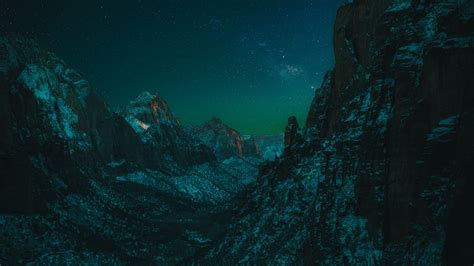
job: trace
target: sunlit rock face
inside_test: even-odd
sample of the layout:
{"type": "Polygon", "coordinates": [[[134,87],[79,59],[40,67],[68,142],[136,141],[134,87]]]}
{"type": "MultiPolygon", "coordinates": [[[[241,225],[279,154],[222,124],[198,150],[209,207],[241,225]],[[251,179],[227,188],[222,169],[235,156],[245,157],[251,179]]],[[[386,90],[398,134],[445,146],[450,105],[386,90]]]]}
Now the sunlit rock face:
{"type": "Polygon", "coordinates": [[[119,115],[111,111],[90,85],[76,72],[55,56],[40,49],[34,42],[18,37],[0,37],[0,254],[0,263],[11,264],[133,264],[158,265],[193,264],[214,265],[257,264],[280,265],[439,265],[469,265],[474,261],[472,203],[474,199],[474,142],[473,9],[472,1],[370,1],[354,0],[341,7],[335,26],[335,70],[329,71],[310,108],[305,129],[290,118],[285,136],[285,154],[263,165],[255,183],[255,162],[247,155],[257,153],[252,143],[227,130],[216,120],[203,138],[209,149],[180,126],[163,100],[150,94],[144,93],[119,115]],[[217,150],[221,160],[205,157],[217,150]]]}
{"type": "Polygon", "coordinates": [[[240,133],[226,125],[219,118],[214,118],[203,125],[191,128],[190,132],[213,150],[219,160],[224,160],[233,157],[252,157],[261,158],[260,150],[254,138],[250,136],[243,137],[240,133]]]}
{"type": "Polygon", "coordinates": [[[129,106],[127,108],[126,113],[141,122],[141,127],[149,126],[157,124],[174,124],[179,125],[178,120],[174,116],[170,108],[166,102],[160,97],[152,94],[148,92],[143,92],[134,100],[130,102],[129,106]]]}
{"type": "Polygon", "coordinates": [[[339,9],[335,27],[334,46],[336,61],[335,69],[328,72],[311,105],[305,129],[297,130],[293,120],[287,128],[285,153],[281,161],[266,166],[254,190],[248,193],[238,209],[228,235],[209,249],[203,261],[209,262],[244,263],[347,265],[401,265],[406,264],[437,265],[441,262],[454,265],[472,263],[474,252],[473,218],[462,215],[469,212],[468,202],[473,202],[474,188],[473,180],[474,133],[474,77],[472,73],[474,66],[474,7],[471,1],[355,1],[346,4],[339,9]]]}
{"type": "Polygon", "coordinates": [[[211,243],[220,236],[228,220],[226,210],[230,201],[256,180],[258,160],[231,158],[218,163],[211,149],[185,132],[174,117],[164,100],[145,92],[118,114],[111,111],[87,81],[53,54],[40,49],[35,42],[25,38],[0,35],[0,127],[2,136],[0,140],[0,264],[13,265],[30,263],[44,265],[81,264],[134,264],[159,265],[178,264],[211,243]]]}
{"type": "Polygon", "coordinates": [[[126,107],[121,109],[120,113],[140,137],[142,141],[145,152],[145,158],[149,167],[154,168],[165,168],[169,165],[184,166],[189,166],[209,162],[215,162],[215,157],[212,150],[195,137],[184,130],[166,102],[159,96],[150,94],[149,92],[143,92],[126,107]]]}

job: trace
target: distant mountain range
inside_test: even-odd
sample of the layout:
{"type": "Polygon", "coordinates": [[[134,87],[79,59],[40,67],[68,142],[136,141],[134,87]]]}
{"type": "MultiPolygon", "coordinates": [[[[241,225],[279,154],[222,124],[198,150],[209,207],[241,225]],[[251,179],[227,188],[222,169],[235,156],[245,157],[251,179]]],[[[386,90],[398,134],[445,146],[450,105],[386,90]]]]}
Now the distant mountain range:
{"type": "Polygon", "coordinates": [[[250,138],[246,138],[216,119],[200,127],[184,128],[174,116],[168,104],[158,96],[145,92],[117,112],[111,110],[90,84],[54,54],[43,50],[34,42],[21,36],[1,35],[0,40],[0,123],[3,135],[0,141],[0,221],[1,227],[0,262],[50,264],[62,264],[67,262],[88,263],[117,263],[121,262],[172,263],[188,257],[215,238],[226,227],[215,223],[226,210],[225,206],[256,179],[262,158],[257,143],[250,138]]]}
{"type": "Polygon", "coordinates": [[[335,68],[328,72],[309,109],[307,122],[300,124],[295,117],[289,117],[284,136],[244,137],[217,118],[197,127],[182,127],[163,98],[144,92],[127,106],[113,112],[89,83],[54,54],[44,51],[34,42],[20,36],[0,35],[0,222],[0,264],[112,264],[279,265],[471,265],[474,260],[474,219],[471,214],[474,197],[474,20],[473,1],[349,0],[339,9],[334,30],[335,68]]]}

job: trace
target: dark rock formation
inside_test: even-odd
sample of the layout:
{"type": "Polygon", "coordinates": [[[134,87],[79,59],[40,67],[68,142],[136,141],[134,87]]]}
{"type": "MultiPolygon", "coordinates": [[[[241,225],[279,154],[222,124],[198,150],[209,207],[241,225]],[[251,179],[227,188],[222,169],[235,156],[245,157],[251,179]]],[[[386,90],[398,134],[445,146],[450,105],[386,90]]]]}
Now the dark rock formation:
{"type": "Polygon", "coordinates": [[[254,140],[246,140],[217,119],[188,133],[183,130],[163,100],[150,94],[143,94],[119,115],[111,111],[87,82],[55,56],[40,49],[31,41],[16,37],[0,37],[0,152],[0,264],[176,264],[187,262],[199,264],[352,265],[470,265],[474,260],[474,221],[471,213],[474,191],[474,75],[474,5],[472,1],[404,0],[353,0],[341,7],[336,21],[334,38],[336,65],[327,75],[310,108],[305,128],[300,129],[295,118],[290,118],[285,136],[284,156],[261,166],[259,178],[254,182],[255,164],[246,155],[258,154],[254,140]],[[215,151],[219,162],[215,162],[207,149],[190,136],[198,136],[215,151]]]}
{"type": "Polygon", "coordinates": [[[243,143],[242,148],[242,157],[252,157],[260,159],[262,156],[261,151],[259,145],[254,137],[249,135],[246,135],[242,136],[243,143]]]}
{"type": "Polygon", "coordinates": [[[288,123],[285,129],[285,133],[284,144],[285,147],[288,147],[294,144],[297,137],[296,135],[297,135],[299,129],[299,125],[296,117],[293,116],[288,118],[288,123]]]}
{"type": "Polygon", "coordinates": [[[78,187],[85,182],[85,178],[92,173],[86,173],[85,168],[92,169],[113,160],[126,160],[132,164],[141,164],[143,156],[139,138],[122,118],[110,111],[91,86],[75,71],[69,68],[53,54],[46,53],[29,40],[18,37],[9,37],[1,36],[0,41],[0,107],[0,122],[3,136],[0,142],[0,165],[2,169],[0,195],[0,210],[32,212],[44,209],[47,200],[55,196],[48,192],[52,181],[48,178],[52,171],[68,177],[62,180],[67,186],[78,187]],[[48,153],[48,158],[42,155],[48,153]]]}
{"type": "Polygon", "coordinates": [[[203,256],[206,262],[244,263],[350,265],[437,265],[443,262],[449,265],[469,265],[474,259],[473,218],[461,214],[470,212],[467,202],[472,201],[474,168],[472,164],[474,153],[474,75],[474,6],[471,1],[376,1],[354,0],[340,8],[336,21],[334,39],[336,63],[335,69],[327,74],[322,86],[317,91],[308,115],[307,128],[300,131],[304,142],[295,146],[296,123],[291,119],[285,138],[285,156],[274,165],[266,166],[254,189],[247,194],[235,211],[234,220],[226,235],[203,256]]]}
{"type": "Polygon", "coordinates": [[[213,118],[205,124],[201,126],[194,127],[190,129],[192,135],[199,139],[213,150],[219,160],[224,160],[233,157],[252,157],[261,158],[260,151],[258,145],[252,137],[242,137],[240,133],[226,125],[219,118],[213,118]]]}
{"type": "Polygon", "coordinates": [[[0,126],[2,137],[0,141],[0,265],[33,264],[47,265],[78,264],[176,264],[214,240],[224,228],[227,203],[254,181],[258,170],[254,161],[235,158],[218,164],[210,149],[185,133],[163,99],[144,93],[121,114],[113,113],[86,80],[54,55],[39,48],[33,41],[19,37],[0,35],[0,126]]]}
{"type": "Polygon", "coordinates": [[[264,160],[271,160],[271,161],[276,159],[282,155],[284,147],[284,136],[283,134],[280,134],[276,135],[266,135],[256,136],[254,137],[259,147],[261,155],[264,160]]]}

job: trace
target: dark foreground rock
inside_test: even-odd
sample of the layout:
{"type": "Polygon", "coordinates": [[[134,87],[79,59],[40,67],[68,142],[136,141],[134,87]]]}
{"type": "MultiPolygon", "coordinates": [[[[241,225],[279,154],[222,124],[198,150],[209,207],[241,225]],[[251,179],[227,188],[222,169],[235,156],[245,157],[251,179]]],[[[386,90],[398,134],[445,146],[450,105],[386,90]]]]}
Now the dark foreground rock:
{"type": "Polygon", "coordinates": [[[54,174],[60,175],[66,188],[73,187],[77,190],[85,187],[89,176],[97,174],[97,167],[113,160],[126,160],[132,165],[143,166],[143,153],[139,138],[121,117],[111,112],[92,87],[75,71],[69,68],[53,54],[43,51],[32,41],[20,37],[8,36],[0,36],[0,121],[2,136],[0,143],[0,168],[2,172],[0,192],[0,210],[7,211],[34,212],[44,210],[48,201],[54,199],[55,195],[50,189],[53,185],[50,176],[54,174]]]}
{"type": "Polygon", "coordinates": [[[285,139],[285,154],[278,162],[265,166],[257,183],[234,210],[233,221],[227,232],[211,249],[205,250],[196,259],[203,262],[234,264],[239,263],[262,264],[383,265],[470,265],[474,259],[474,223],[468,202],[473,202],[474,116],[474,6],[471,1],[371,1],[355,0],[339,8],[334,36],[336,68],[328,73],[311,106],[305,129],[299,129],[295,120],[290,118],[285,139]]]}
{"type": "Polygon", "coordinates": [[[310,108],[305,128],[290,118],[286,131],[284,155],[260,167],[260,175],[254,183],[257,161],[244,156],[244,139],[215,120],[208,130],[212,157],[204,147],[193,148],[195,141],[181,128],[164,101],[150,94],[143,94],[119,115],[111,111],[88,83],[56,57],[39,49],[33,42],[17,37],[0,37],[0,124],[3,135],[0,141],[0,264],[170,264],[189,263],[219,265],[249,264],[366,265],[471,265],[474,260],[474,221],[471,214],[474,191],[474,89],[474,6],[472,1],[353,0],[341,7],[336,20],[334,38],[336,65],[327,75],[310,108]]]}

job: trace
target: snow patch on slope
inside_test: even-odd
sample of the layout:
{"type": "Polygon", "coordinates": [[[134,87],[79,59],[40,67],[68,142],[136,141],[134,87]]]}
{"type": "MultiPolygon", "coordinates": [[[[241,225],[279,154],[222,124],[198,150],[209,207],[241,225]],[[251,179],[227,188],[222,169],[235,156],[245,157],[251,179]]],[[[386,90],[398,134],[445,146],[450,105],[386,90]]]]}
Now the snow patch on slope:
{"type": "Polygon", "coordinates": [[[67,97],[69,87],[65,84],[60,82],[58,76],[48,68],[33,64],[26,66],[24,70],[19,74],[18,80],[25,88],[31,91],[48,121],[54,134],[63,139],[68,141],[71,145],[70,153],[80,150],[84,151],[90,148],[91,146],[84,133],[78,132],[77,125],[79,118],[77,114],[63,98],[67,97]],[[72,149],[73,146],[77,149],[72,149]]]}

